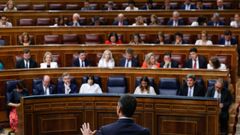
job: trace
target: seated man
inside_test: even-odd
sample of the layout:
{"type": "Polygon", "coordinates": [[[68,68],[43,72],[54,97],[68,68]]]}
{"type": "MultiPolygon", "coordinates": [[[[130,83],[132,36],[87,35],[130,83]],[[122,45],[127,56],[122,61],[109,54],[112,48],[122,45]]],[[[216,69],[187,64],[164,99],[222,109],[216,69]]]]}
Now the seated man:
{"type": "Polygon", "coordinates": [[[160,67],[163,68],[178,68],[179,67],[178,62],[172,59],[171,58],[171,53],[169,52],[165,52],[164,55],[163,59],[164,61],[160,63],[160,67]]]}
{"type": "Polygon", "coordinates": [[[220,10],[224,10],[225,8],[223,2],[223,0],[216,0],[216,8],[214,9],[220,10]]]}
{"type": "Polygon", "coordinates": [[[72,22],[69,22],[68,26],[81,26],[80,21],[80,15],[78,13],[74,13],[72,17],[72,22]]]}
{"type": "Polygon", "coordinates": [[[232,32],[230,30],[226,30],[224,33],[224,37],[220,39],[219,44],[224,45],[237,45],[237,40],[236,39],[232,37],[232,32]]]}
{"type": "Polygon", "coordinates": [[[62,82],[58,84],[57,88],[58,92],[58,94],[70,94],[77,93],[77,85],[71,82],[71,78],[70,74],[65,72],[65,73],[62,74],[62,80],[63,80],[62,82]]]}
{"type": "Polygon", "coordinates": [[[191,0],[185,0],[183,5],[181,5],[181,9],[185,10],[189,10],[196,9],[196,6],[191,3],[191,0]]]}
{"type": "Polygon", "coordinates": [[[185,68],[199,69],[202,68],[206,69],[207,67],[207,62],[205,58],[206,57],[200,56],[197,54],[197,48],[192,48],[189,50],[190,56],[190,58],[186,61],[185,66],[185,68]]]}
{"type": "Polygon", "coordinates": [[[175,26],[184,25],[184,21],[181,19],[180,18],[180,13],[178,11],[174,11],[172,17],[168,22],[167,25],[175,26]]]}
{"type": "Polygon", "coordinates": [[[29,69],[30,68],[34,68],[38,67],[37,63],[32,59],[31,58],[30,50],[28,49],[24,49],[23,55],[23,59],[17,61],[16,64],[16,68],[24,68],[29,69]]]}
{"type": "Polygon", "coordinates": [[[73,62],[72,66],[75,67],[89,67],[91,65],[89,61],[86,59],[86,55],[85,51],[80,51],[79,53],[79,57],[73,61],[73,62]]]}
{"type": "Polygon", "coordinates": [[[111,0],[110,0],[104,5],[103,10],[112,11],[113,10],[117,10],[116,4],[111,0]]]}
{"type": "Polygon", "coordinates": [[[229,108],[232,102],[232,96],[230,92],[227,88],[224,87],[224,81],[222,79],[218,79],[215,84],[215,85],[211,87],[207,90],[206,97],[211,97],[215,98],[219,100],[219,108],[221,109],[220,114],[220,126],[221,134],[223,135],[227,135],[228,133],[228,128],[229,112],[229,108]]]}
{"type": "Polygon", "coordinates": [[[36,95],[47,95],[54,94],[55,92],[55,85],[51,84],[51,80],[50,76],[46,75],[45,74],[41,83],[37,85],[35,89],[33,89],[33,93],[31,94],[36,95]]]}
{"type": "Polygon", "coordinates": [[[84,3],[84,6],[80,9],[83,11],[91,10],[95,10],[93,6],[90,5],[89,1],[86,0],[84,3]]]}
{"type": "Polygon", "coordinates": [[[210,22],[208,22],[208,26],[222,26],[226,24],[224,22],[220,20],[220,14],[218,13],[214,13],[212,17],[210,22]]]}
{"type": "Polygon", "coordinates": [[[81,128],[82,135],[94,135],[96,132],[96,135],[150,135],[150,133],[148,129],[141,127],[141,126],[134,123],[132,116],[134,113],[136,109],[137,103],[137,101],[135,97],[128,95],[122,95],[119,100],[116,111],[118,116],[118,120],[116,122],[106,125],[102,127],[97,131],[96,130],[92,131],[90,128],[89,123],[84,123],[81,128]]]}
{"type": "Polygon", "coordinates": [[[120,60],[119,66],[123,67],[127,67],[125,68],[130,67],[139,67],[139,63],[137,58],[134,57],[134,53],[133,49],[129,48],[127,48],[125,52],[125,57],[121,59],[120,60]]]}
{"type": "Polygon", "coordinates": [[[125,17],[123,13],[122,13],[118,14],[118,15],[115,19],[113,23],[113,25],[123,26],[124,25],[128,25],[128,22],[125,17]]]}
{"type": "Polygon", "coordinates": [[[188,74],[186,78],[186,83],[184,83],[182,87],[177,91],[177,95],[184,96],[192,97],[199,96],[203,97],[205,95],[204,86],[202,86],[198,83],[196,81],[195,75],[191,74],[188,74]]]}
{"type": "Polygon", "coordinates": [[[12,27],[12,23],[7,20],[9,19],[5,16],[2,16],[0,20],[0,27],[12,27]]]}

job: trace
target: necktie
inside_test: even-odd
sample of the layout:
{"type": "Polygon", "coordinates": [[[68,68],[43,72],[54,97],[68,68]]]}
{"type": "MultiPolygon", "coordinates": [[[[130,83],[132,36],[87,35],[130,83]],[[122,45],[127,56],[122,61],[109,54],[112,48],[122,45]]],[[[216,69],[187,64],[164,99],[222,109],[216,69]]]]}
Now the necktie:
{"type": "Polygon", "coordinates": [[[193,68],[196,69],[197,69],[197,62],[198,61],[194,60],[193,68]]]}
{"type": "Polygon", "coordinates": [[[28,65],[29,61],[28,60],[24,61],[27,62],[25,64],[25,68],[29,68],[29,63],[28,65]]]}
{"type": "Polygon", "coordinates": [[[129,67],[129,61],[127,59],[126,62],[125,67],[129,67]]]}
{"type": "Polygon", "coordinates": [[[192,89],[193,88],[189,87],[188,96],[192,97],[190,96],[192,96],[192,89]]]}
{"type": "Polygon", "coordinates": [[[82,63],[82,67],[85,67],[85,64],[83,60],[82,63]]]}
{"type": "Polygon", "coordinates": [[[167,68],[170,68],[170,63],[168,63],[167,66],[167,68]]]}

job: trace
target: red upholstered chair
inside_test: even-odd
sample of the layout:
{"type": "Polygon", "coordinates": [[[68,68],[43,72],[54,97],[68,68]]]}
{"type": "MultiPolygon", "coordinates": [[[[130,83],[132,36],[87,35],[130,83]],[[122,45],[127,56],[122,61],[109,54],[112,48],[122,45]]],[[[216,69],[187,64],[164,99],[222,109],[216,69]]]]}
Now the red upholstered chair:
{"type": "Polygon", "coordinates": [[[44,44],[61,44],[61,39],[59,35],[44,35],[44,44]]]}
{"type": "Polygon", "coordinates": [[[101,43],[101,39],[99,35],[97,34],[85,34],[85,44],[97,44],[101,43]]]}
{"type": "Polygon", "coordinates": [[[63,4],[57,3],[55,4],[49,4],[49,10],[63,10],[64,8],[63,4]]]}
{"type": "Polygon", "coordinates": [[[63,44],[79,44],[79,38],[77,34],[63,34],[63,44]]]}
{"type": "Polygon", "coordinates": [[[40,26],[49,26],[51,23],[51,19],[49,18],[37,18],[37,25],[40,26]]]}
{"type": "Polygon", "coordinates": [[[32,8],[34,9],[32,10],[45,10],[46,8],[45,4],[33,4],[32,8]]]}
{"type": "Polygon", "coordinates": [[[34,26],[35,24],[34,20],[30,18],[31,19],[20,19],[19,22],[19,26],[34,26]]]}
{"type": "Polygon", "coordinates": [[[16,6],[18,10],[30,10],[31,8],[30,4],[17,4],[16,6]]]}
{"type": "Polygon", "coordinates": [[[66,4],[66,8],[64,9],[69,10],[79,10],[80,9],[80,5],[78,4],[66,4]]]}
{"type": "Polygon", "coordinates": [[[172,54],[171,58],[179,63],[179,68],[182,68],[184,65],[186,56],[182,54],[172,54]]]}

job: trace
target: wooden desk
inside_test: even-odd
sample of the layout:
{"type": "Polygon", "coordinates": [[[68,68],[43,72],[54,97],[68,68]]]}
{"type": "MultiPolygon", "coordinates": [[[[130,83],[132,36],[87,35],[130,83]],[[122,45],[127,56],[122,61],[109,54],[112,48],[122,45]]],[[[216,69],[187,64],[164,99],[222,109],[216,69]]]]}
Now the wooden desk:
{"type": "MultiPolygon", "coordinates": [[[[98,129],[103,125],[113,122],[117,119],[116,112],[116,105],[120,95],[72,95],[70,96],[60,95],[58,96],[52,96],[26,97],[21,100],[22,105],[19,109],[20,119],[20,134],[29,135],[39,135],[56,134],[67,135],[80,134],[80,127],[83,122],[89,122],[92,128],[90,129],[98,129]]],[[[152,135],[174,134],[209,135],[218,135],[218,118],[219,113],[217,100],[206,98],[189,98],[175,97],[153,96],[144,96],[146,97],[137,96],[138,105],[133,119],[139,124],[150,129],[152,135]]]]}

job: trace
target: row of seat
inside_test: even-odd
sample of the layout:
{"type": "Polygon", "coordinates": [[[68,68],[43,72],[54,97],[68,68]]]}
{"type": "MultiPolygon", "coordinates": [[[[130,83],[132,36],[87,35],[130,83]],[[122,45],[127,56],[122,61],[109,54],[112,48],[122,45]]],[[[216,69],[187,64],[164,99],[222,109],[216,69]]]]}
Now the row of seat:
{"type": "MultiPolygon", "coordinates": [[[[179,82],[178,79],[174,78],[160,78],[157,88],[153,78],[149,78],[150,86],[154,87],[157,93],[161,95],[176,95],[177,90],[180,88],[179,82]]],[[[123,76],[109,76],[107,82],[107,92],[110,93],[127,93],[128,91],[126,78],[123,76]]],[[[12,90],[16,88],[16,83],[19,81],[23,81],[21,80],[8,80],[10,81],[6,81],[6,93],[10,93],[12,90]]],[[[42,81],[42,79],[33,79],[32,88],[35,89],[37,85],[41,83],[42,81]]],[[[99,84],[100,87],[102,87],[102,85],[101,78],[97,76],[94,76],[94,79],[95,83],[99,84]]],[[[217,80],[208,80],[207,83],[207,88],[213,86],[216,81],[217,80]]],[[[197,84],[204,86],[204,82],[201,78],[197,78],[196,81],[197,84]]],[[[139,86],[141,77],[137,77],[135,81],[135,87],[139,86]]],[[[63,83],[63,82],[62,78],[58,78],[57,86],[58,85],[59,85],[63,83]]],[[[82,83],[87,83],[87,77],[85,76],[83,77],[82,78],[82,83]]],[[[75,83],[76,85],[76,80],[74,79],[72,79],[72,83],[75,83]]],[[[224,87],[228,87],[228,83],[226,81],[224,87]]],[[[183,83],[184,85],[186,84],[184,83],[183,83]]]]}
{"type": "MultiPolygon", "coordinates": [[[[83,5],[80,1],[79,3],[67,3],[69,4],[63,3],[58,3],[40,4],[21,3],[16,4],[17,9],[20,10],[80,10],[83,5]]],[[[94,3],[90,3],[91,8],[94,10],[107,10],[107,3],[102,5],[94,3]]],[[[124,10],[128,5],[128,3],[122,3],[118,5],[115,3],[114,2],[113,9],[118,10],[124,10]]],[[[206,9],[213,9],[216,7],[215,3],[211,2],[203,2],[203,7],[206,9]]],[[[175,2],[171,2],[170,5],[170,9],[180,9],[182,3],[175,2]]],[[[161,2],[155,3],[157,2],[151,4],[153,5],[152,9],[163,9],[163,7],[164,3],[159,3],[161,2]]],[[[233,8],[233,3],[231,2],[224,2],[224,5],[226,9],[230,9],[233,8]]],[[[135,5],[141,9],[144,9],[144,4],[146,3],[138,3],[135,5]]],[[[6,5],[7,4],[4,3],[0,4],[0,10],[3,10],[6,5]]],[[[196,3],[191,3],[194,4],[196,3]]]]}

